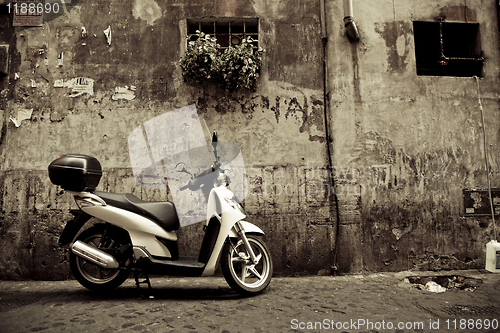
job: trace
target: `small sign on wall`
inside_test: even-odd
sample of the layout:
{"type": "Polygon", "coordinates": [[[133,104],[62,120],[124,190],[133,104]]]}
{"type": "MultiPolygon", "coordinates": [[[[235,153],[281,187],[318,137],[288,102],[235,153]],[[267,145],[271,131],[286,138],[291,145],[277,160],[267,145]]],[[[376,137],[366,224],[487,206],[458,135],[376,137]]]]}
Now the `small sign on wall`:
{"type": "MultiPolygon", "coordinates": [[[[464,205],[465,215],[491,215],[491,208],[488,191],[487,189],[463,189],[464,205]]],[[[495,215],[500,215],[500,189],[496,188],[491,190],[494,212],[495,215]]]]}
{"type": "Polygon", "coordinates": [[[13,13],[13,26],[43,26],[43,14],[45,10],[43,0],[13,0],[11,9],[13,13]]]}

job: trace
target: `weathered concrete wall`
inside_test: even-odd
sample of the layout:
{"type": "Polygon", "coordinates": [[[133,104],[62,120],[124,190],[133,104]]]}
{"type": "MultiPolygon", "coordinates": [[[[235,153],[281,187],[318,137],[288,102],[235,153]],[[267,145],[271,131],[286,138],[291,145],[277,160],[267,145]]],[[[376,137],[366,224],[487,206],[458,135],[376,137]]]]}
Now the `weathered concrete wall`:
{"type": "MultiPolygon", "coordinates": [[[[0,278],[67,278],[66,250],[57,248],[56,240],[69,216],[72,198],[50,183],[45,169],[54,158],[69,151],[97,156],[106,171],[98,189],[116,192],[131,192],[144,199],[169,199],[169,192],[137,188],[130,167],[127,139],[132,130],[149,119],[185,105],[196,104],[200,117],[210,129],[217,129],[222,140],[239,144],[244,155],[250,193],[245,202],[250,219],[265,230],[278,274],[328,272],[336,262],[340,272],[475,267],[483,266],[484,246],[492,229],[489,219],[463,218],[461,188],[486,186],[476,85],[472,78],[424,77],[416,76],[412,24],[414,20],[433,20],[445,14],[448,20],[461,20],[458,1],[425,4],[398,0],[355,3],[354,14],[361,33],[361,42],[352,44],[344,34],[342,1],[326,1],[327,40],[325,68],[318,1],[177,1],[123,0],[77,2],[67,13],[47,21],[42,27],[12,28],[6,22],[5,14],[0,15],[3,30],[0,42],[9,45],[9,75],[1,80],[3,118],[1,143],[0,278]],[[256,92],[227,92],[211,86],[195,86],[184,83],[177,63],[185,49],[186,18],[209,17],[260,17],[259,44],[266,49],[260,81],[256,92]],[[54,88],[56,80],[68,81],[78,77],[93,79],[93,93],[70,98],[71,88],[54,88]],[[136,86],[134,100],[112,100],[115,87],[136,86]],[[34,109],[31,117],[18,128],[8,119],[20,109],[34,109]],[[338,240],[336,210],[330,174],[337,178],[340,222],[338,240]],[[333,172],[328,171],[327,143],[331,143],[333,172]],[[103,30],[111,26],[112,43],[108,46],[103,30]],[[331,138],[325,136],[325,107],[331,138]],[[81,26],[86,28],[88,37],[81,37],[81,26]],[[63,65],[58,66],[58,56],[63,53],[63,65]]],[[[482,47],[486,58],[480,88],[484,108],[494,186],[500,184],[499,165],[498,35],[495,2],[470,1],[467,5],[473,19],[481,23],[482,47]]],[[[181,249],[187,255],[196,255],[202,234],[200,224],[180,229],[181,249]]]]}
{"type": "MultiPolygon", "coordinates": [[[[480,22],[481,47],[485,56],[483,75],[479,80],[479,87],[485,114],[488,155],[492,172],[492,186],[500,184],[499,163],[500,120],[498,92],[499,53],[495,1],[469,1],[466,6],[456,1],[429,2],[425,4],[415,1],[377,1],[368,3],[355,2],[355,18],[361,34],[361,42],[349,45],[341,36],[343,28],[339,20],[333,25],[329,41],[329,82],[331,119],[334,141],[335,163],[357,167],[376,167],[375,177],[361,176],[360,180],[366,186],[360,198],[360,218],[351,220],[341,217],[340,248],[351,255],[339,255],[341,271],[364,271],[484,267],[484,248],[492,234],[491,218],[464,218],[462,188],[487,188],[481,119],[476,81],[472,78],[417,76],[416,71],[412,21],[434,21],[441,17],[446,22],[480,22]]],[[[341,11],[340,4],[330,4],[329,13],[341,11]]]]}
{"type": "MultiPolygon", "coordinates": [[[[278,5],[259,0],[253,3],[190,1],[147,1],[81,1],[67,13],[45,23],[43,27],[16,29],[12,31],[10,72],[5,118],[5,131],[1,147],[3,162],[0,170],[4,178],[0,252],[5,254],[0,261],[0,275],[4,278],[65,278],[68,273],[65,252],[57,248],[56,239],[65,222],[72,199],[50,183],[45,170],[52,159],[64,153],[75,152],[96,156],[106,170],[99,189],[117,192],[132,192],[144,199],[167,199],[170,195],[165,191],[142,190],[136,186],[130,167],[127,138],[132,130],[149,119],[180,107],[195,103],[202,120],[210,129],[217,129],[222,140],[240,145],[248,170],[251,194],[246,201],[246,207],[254,221],[266,231],[275,260],[276,272],[317,271],[330,267],[333,226],[328,207],[329,197],[318,200],[290,187],[288,194],[275,193],[278,186],[285,186],[290,182],[317,182],[318,178],[306,179],[303,165],[326,166],[327,162],[324,136],[321,45],[316,29],[319,25],[319,7],[303,0],[300,13],[285,3],[278,5]],[[211,17],[260,17],[260,44],[267,49],[259,87],[256,92],[226,92],[210,86],[194,86],[184,83],[177,63],[185,48],[186,18],[211,17]],[[71,88],[54,88],[55,80],[68,81],[78,77],[93,79],[93,93],[70,98],[71,88]],[[135,100],[112,100],[115,87],[136,86],[135,100]],[[16,114],[17,109],[33,109],[31,120],[25,120],[18,129],[7,118],[16,114]],[[111,45],[107,44],[103,32],[110,25],[112,33],[111,45]],[[291,178],[280,175],[274,167],[287,168],[291,178]],[[81,26],[89,32],[86,38],[81,37],[81,26]],[[63,65],[58,67],[58,56],[63,52],[63,65]],[[311,212],[311,207],[318,207],[316,212],[311,212]],[[37,88],[30,87],[33,79],[37,88]]],[[[196,255],[202,233],[200,224],[180,230],[181,250],[187,255],[196,255]]]]}

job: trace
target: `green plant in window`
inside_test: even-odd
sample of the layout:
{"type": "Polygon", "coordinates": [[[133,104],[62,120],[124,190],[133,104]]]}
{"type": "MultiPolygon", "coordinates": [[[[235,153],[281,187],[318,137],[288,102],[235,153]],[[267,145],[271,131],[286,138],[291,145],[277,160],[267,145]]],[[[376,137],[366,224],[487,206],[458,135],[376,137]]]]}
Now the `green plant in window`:
{"type": "Polygon", "coordinates": [[[232,90],[240,88],[255,90],[260,71],[262,64],[262,55],[264,51],[261,47],[255,51],[252,46],[253,39],[250,36],[245,39],[243,39],[241,44],[226,49],[222,55],[221,68],[221,84],[227,89],[232,90]]]}
{"type": "Polygon", "coordinates": [[[220,56],[220,45],[217,43],[215,38],[211,38],[209,35],[199,31],[196,31],[197,38],[193,42],[188,35],[188,42],[186,54],[180,59],[180,64],[184,77],[188,79],[199,83],[203,81],[212,81],[216,75],[220,72],[221,61],[220,56]]]}
{"type": "Polygon", "coordinates": [[[188,46],[185,54],[180,60],[180,64],[184,77],[188,80],[199,83],[204,82],[212,82],[219,85],[228,90],[234,90],[240,88],[254,90],[256,89],[257,82],[262,64],[262,55],[265,51],[261,48],[255,50],[252,45],[253,41],[250,36],[242,40],[240,45],[228,47],[222,54],[220,51],[220,45],[216,43],[216,39],[196,30],[196,40],[192,41],[188,35],[188,46]]]}

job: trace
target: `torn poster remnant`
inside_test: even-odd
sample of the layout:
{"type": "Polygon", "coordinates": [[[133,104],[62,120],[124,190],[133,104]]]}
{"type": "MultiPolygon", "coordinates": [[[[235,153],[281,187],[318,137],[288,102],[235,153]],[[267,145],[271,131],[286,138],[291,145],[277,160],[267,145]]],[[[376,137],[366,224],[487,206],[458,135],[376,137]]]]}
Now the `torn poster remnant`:
{"type": "Polygon", "coordinates": [[[122,99],[131,100],[135,98],[135,93],[136,87],[132,85],[130,88],[128,86],[122,87],[117,87],[116,86],[114,95],[112,97],[113,100],[117,100],[122,99]]]}
{"type": "Polygon", "coordinates": [[[104,33],[106,37],[108,45],[111,45],[111,28],[109,25],[108,27],[105,31],[104,29],[104,33]]]}
{"type": "Polygon", "coordinates": [[[58,55],[57,62],[57,66],[59,67],[63,66],[63,52],[62,52],[58,55]]]}
{"type": "MultiPolygon", "coordinates": [[[[13,4],[13,11],[12,26],[36,26],[41,27],[43,24],[44,4],[43,0],[16,0],[13,4]]],[[[2,2],[3,6],[6,2],[2,2]]],[[[9,8],[9,14],[10,12],[10,6],[9,8]]]]}
{"type": "Polygon", "coordinates": [[[31,119],[33,109],[18,109],[17,111],[17,115],[14,119],[12,116],[8,118],[15,124],[16,127],[20,127],[21,125],[22,120],[27,120],[31,119]]]}
{"type": "Polygon", "coordinates": [[[86,94],[93,95],[94,93],[93,87],[94,83],[94,80],[89,78],[79,77],[80,78],[75,78],[65,82],[61,79],[54,82],[54,88],[62,88],[66,87],[72,89],[68,97],[77,97],[86,94]]]}

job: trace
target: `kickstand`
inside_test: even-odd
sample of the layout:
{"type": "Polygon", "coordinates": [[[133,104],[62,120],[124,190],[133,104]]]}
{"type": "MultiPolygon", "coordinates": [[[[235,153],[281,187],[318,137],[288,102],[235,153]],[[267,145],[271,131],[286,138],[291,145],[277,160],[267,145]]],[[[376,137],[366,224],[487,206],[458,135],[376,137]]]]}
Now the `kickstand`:
{"type": "Polygon", "coordinates": [[[134,276],[136,284],[137,289],[141,294],[141,298],[155,298],[152,294],[152,289],[148,274],[142,271],[134,271],[134,276]],[[145,284],[143,283],[147,283],[148,287],[148,291],[145,293],[141,292],[145,289],[141,289],[140,284],[145,284]],[[141,281],[140,282],[141,274],[145,280],[141,281]]]}

